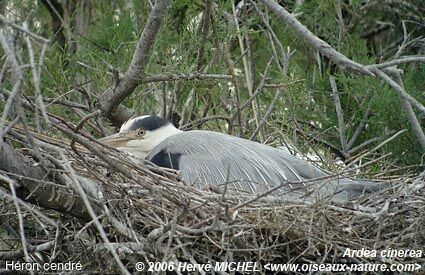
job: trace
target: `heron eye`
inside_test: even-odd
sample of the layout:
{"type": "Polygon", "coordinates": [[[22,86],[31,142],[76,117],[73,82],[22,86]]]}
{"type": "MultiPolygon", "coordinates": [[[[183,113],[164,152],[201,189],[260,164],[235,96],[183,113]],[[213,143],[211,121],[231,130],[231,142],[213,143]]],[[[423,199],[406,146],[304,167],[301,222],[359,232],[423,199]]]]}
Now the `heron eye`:
{"type": "Polygon", "coordinates": [[[137,135],[140,136],[144,136],[146,132],[144,131],[146,130],[141,129],[139,131],[138,129],[137,135]]]}

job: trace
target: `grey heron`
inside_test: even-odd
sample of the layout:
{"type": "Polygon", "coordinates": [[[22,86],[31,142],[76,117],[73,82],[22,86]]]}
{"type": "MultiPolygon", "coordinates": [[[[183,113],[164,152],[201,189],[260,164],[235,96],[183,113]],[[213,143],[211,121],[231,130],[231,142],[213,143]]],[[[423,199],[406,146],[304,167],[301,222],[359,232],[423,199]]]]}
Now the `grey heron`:
{"type": "Polygon", "coordinates": [[[262,192],[286,182],[281,189],[285,192],[293,192],[297,197],[314,192],[322,197],[334,195],[339,199],[347,200],[355,198],[361,194],[381,189],[379,183],[344,178],[323,180],[307,187],[303,182],[317,178],[327,178],[330,173],[315,166],[307,161],[300,159],[289,153],[260,143],[221,133],[202,130],[182,131],[176,128],[172,123],[165,119],[157,116],[145,115],[128,120],[121,127],[119,133],[100,139],[104,143],[121,151],[126,152],[140,159],[146,159],[161,167],[171,168],[179,171],[186,183],[195,185],[201,188],[211,184],[225,185],[252,193],[262,192]]]}

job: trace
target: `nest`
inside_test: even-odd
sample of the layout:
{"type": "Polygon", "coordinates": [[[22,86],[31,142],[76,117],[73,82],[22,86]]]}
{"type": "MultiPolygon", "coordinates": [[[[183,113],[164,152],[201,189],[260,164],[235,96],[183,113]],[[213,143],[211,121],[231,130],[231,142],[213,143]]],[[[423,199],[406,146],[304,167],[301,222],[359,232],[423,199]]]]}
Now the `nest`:
{"type": "MultiPolygon", "coordinates": [[[[81,213],[86,213],[86,218],[75,217],[25,203],[29,207],[20,207],[22,226],[16,216],[16,200],[3,196],[4,203],[1,212],[3,223],[12,228],[24,228],[27,250],[19,249],[20,237],[3,233],[17,248],[0,254],[2,261],[24,259],[39,262],[80,262],[84,272],[118,273],[135,272],[135,263],[140,262],[155,262],[199,264],[229,262],[254,262],[262,273],[267,273],[265,267],[269,263],[344,264],[374,263],[397,264],[416,264],[416,270],[424,267],[425,259],[412,254],[381,256],[382,251],[423,251],[425,240],[425,174],[409,178],[400,178],[393,181],[392,188],[345,203],[336,203],[328,199],[303,200],[291,199],[269,192],[258,194],[241,193],[224,186],[218,188],[213,186],[200,190],[182,182],[177,172],[149,165],[136,165],[121,154],[94,143],[88,146],[92,152],[61,142],[55,143],[63,152],[49,151],[50,156],[61,160],[60,168],[55,173],[62,175],[69,181],[66,188],[70,195],[82,199],[81,213]],[[364,255],[369,251],[372,255],[364,255]]],[[[70,202],[70,209],[76,203],[70,202]]]]}

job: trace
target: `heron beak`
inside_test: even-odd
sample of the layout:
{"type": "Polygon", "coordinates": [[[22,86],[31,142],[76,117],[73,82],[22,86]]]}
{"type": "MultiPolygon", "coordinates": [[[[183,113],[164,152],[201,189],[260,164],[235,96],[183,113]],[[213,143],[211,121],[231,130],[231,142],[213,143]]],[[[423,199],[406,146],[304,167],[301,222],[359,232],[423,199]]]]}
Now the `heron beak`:
{"type": "Polygon", "coordinates": [[[117,148],[121,147],[125,147],[130,139],[129,137],[125,135],[120,133],[117,133],[97,140],[111,147],[117,148]]]}

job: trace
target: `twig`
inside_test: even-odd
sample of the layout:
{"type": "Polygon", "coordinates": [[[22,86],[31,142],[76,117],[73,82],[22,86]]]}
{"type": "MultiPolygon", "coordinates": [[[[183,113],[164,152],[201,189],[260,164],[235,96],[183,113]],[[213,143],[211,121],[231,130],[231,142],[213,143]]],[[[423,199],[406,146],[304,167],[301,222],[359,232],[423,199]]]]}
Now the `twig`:
{"type": "Polygon", "coordinates": [[[105,232],[100,222],[99,221],[97,216],[84,190],[78,180],[73,169],[69,164],[69,161],[61,151],[61,157],[64,162],[65,167],[67,167],[71,179],[74,185],[74,187],[78,192],[81,197],[88,212],[94,222],[95,226],[97,229],[102,239],[106,245],[113,256],[114,259],[120,268],[121,272],[124,274],[130,275],[130,274],[122,262],[117,253],[114,249],[105,232]]]}
{"type": "MultiPolygon", "coordinates": [[[[257,128],[259,124],[258,104],[255,97],[253,97],[253,88],[254,82],[252,72],[252,65],[250,61],[247,56],[248,55],[243,55],[242,59],[244,68],[244,73],[247,86],[248,94],[251,98],[253,98],[250,102],[254,117],[255,122],[257,128]]],[[[245,51],[243,40],[238,21],[238,19],[234,2],[232,2],[232,8],[234,24],[236,28],[236,33],[239,44],[240,51],[243,52],[245,51]]],[[[250,48],[249,43],[246,43],[247,49],[246,49],[248,54],[250,52],[250,48]]],[[[239,126],[242,127],[242,125],[239,126]]]]}
{"type": "Polygon", "coordinates": [[[342,150],[343,154],[347,154],[347,150],[349,149],[347,146],[347,141],[345,124],[344,119],[343,112],[337,87],[334,77],[330,76],[329,78],[332,90],[333,99],[334,99],[335,108],[337,113],[339,129],[340,138],[342,150]]]}
{"type": "MultiPolygon", "coordinates": [[[[27,249],[28,253],[31,253],[44,251],[48,250],[52,248],[56,245],[56,240],[52,240],[38,245],[32,246],[28,246],[27,249]]],[[[24,254],[24,250],[13,250],[15,251],[1,252],[0,253],[0,259],[6,260],[9,259],[16,259],[23,256],[24,254]]],[[[73,239],[75,237],[72,235],[68,235],[63,238],[64,241],[68,241],[73,239]]]]}
{"type": "Polygon", "coordinates": [[[377,150],[389,142],[393,140],[403,133],[407,131],[407,129],[404,129],[399,131],[389,138],[375,147],[368,151],[364,153],[350,161],[350,162],[346,167],[344,170],[345,170],[349,167],[354,163],[370,154],[375,151],[377,150]]]}
{"type": "Polygon", "coordinates": [[[280,88],[277,88],[275,95],[266,112],[261,120],[259,125],[255,130],[252,135],[251,134],[250,140],[255,140],[256,136],[261,129],[265,125],[275,106],[277,102],[280,98],[282,91],[280,88]]]}
{"type": "Polygon", "coordinates": [[[425,56],[408,56],[402,58],[385,62],[377,64],[370,65],[366,66],[370,69],[375,68],[381,69],[407,63],[425,63],[425,56]]]}
{"type": "MultiPolygon", "coordinates": [[[[12,180],[7,177],[5,177],[2,175],[0,175],[0,179],[9,183],[9,188],[11,192],[13,200],[14,205],[16,209],[17,218],[18,220],[21,243],[26,262],[30,262],[29,254],[27,248],[27,243],[24,230],[24,223],[22,214],[21,209],[19,205],[18,200],[15,189],[15,184],[12,180]]],[[[33,271],[30,272],[33,274],[33,271]]]]}
{"type": "MultiPolygon", "coordinates": [[[[363,115],[361,120],[359,124],[354,132],[352,136],[348,142],[347,147],[350,150],[351,150],[361,133],[365,127],[366,126],[366,122],[370,115],[370,105],[372,101],[369,101],[369,106],[363,111],[363,115]]],[[[351,154],[350,152],[348,153],[351,154]]]]}
{"type": "Polygon", "coordinates": [[[20,26],[8,20],[2,15],[0,15],[0,24],[4,24],[8,25],[13,28],[25,34],[30,36],[36,40],[44,44],[49,44],[50,42],[50,40],[38,35],[28,31],[27,29],[20,26]]]}
{"type": "Polygon", "coordinates": [[[228,81],[232,79],[232,75],[216,74],[198,73],[186,74],[178,73],[180,74],[175,74],[169,73],[171,74],[163,74],[147,75],[142,81],[142,83],[163,82],[164,81],[189,80],[223,80],[228,81]]]}

